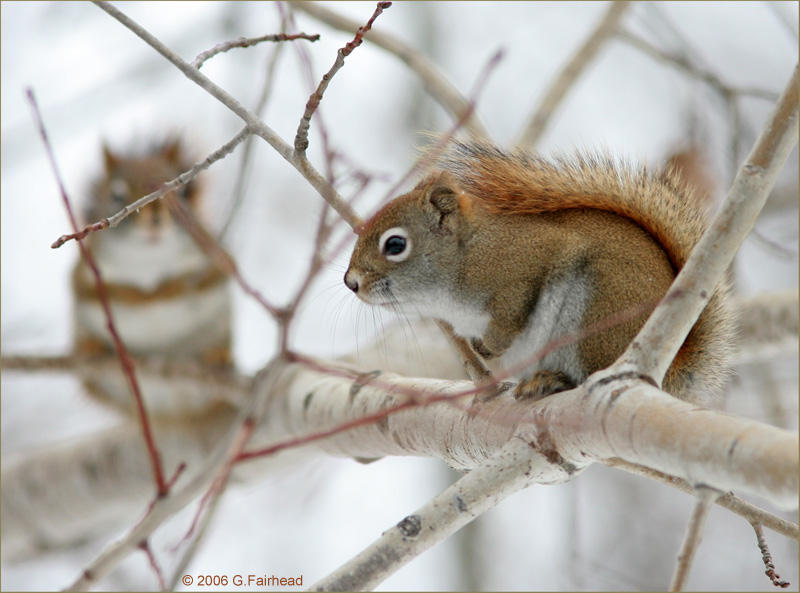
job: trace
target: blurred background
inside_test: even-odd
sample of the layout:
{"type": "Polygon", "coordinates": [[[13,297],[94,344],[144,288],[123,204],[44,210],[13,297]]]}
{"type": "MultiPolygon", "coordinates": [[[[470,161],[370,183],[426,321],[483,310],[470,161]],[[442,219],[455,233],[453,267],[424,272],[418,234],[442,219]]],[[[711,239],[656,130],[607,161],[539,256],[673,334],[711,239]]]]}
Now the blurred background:
{"type": "MultiPolygon", "coordinates": [[[[199,161],[243,127],[238,118],[104,12],[89,3],[7,2],[0,4],[2,169],[0,210],[2,354],[58,355],[68,351],[72,340],[70,273],[79,253],[74,243],[53,251],[48,245],[70,227],[23,94],[26,86],[35,90],[69,194],[79,206],[102,167],[101,141],[121,151],[177,132],[199,161]]],[[[716,204],[722,197],[798,59],[796,2],[635,3],[621,20],[625,35],[611,38],[557,108],[537,148],[546,155],[599,147],[628,160],[656,165],[693,146],[716,204]],[[661,54],[645,51],[630,39],[644,39],[661,54]]],[[[533,487],[510,498],[461,533],[417,559],[382,584],[380,590],[452,590],[657,589],[666,588],[694,500],[687,495],[605,467],[593,467],[569,485],[533,487]]],[[[351,460],[320,457],[230,486],[187,573],[303,575],[306,587],[330,572],[458,477],[437,460],[401,458],[360,465],[351,460]]],[[[466,96],[489,58],[502,47],[503,58],[481,90],[476,114],[500,146],[512,146],[546,88],[605,13],[606,3],[397,2],[376,21],[374,31],[392,34],[426,56],[466,96]]],[[[322,170],[318,120],[324,123],[330,145],[343,156],[336,164],[340,192],[348,198],[357,191],[351,172],[365,172],[371,179],[354,207],[367,215],[415,160],[425,131],[445,131],[453,119],[426,93],[418,77],[397,58],[367,41],[353,52],[330,85],[311,130],[309,157],[322,170]]],[[[247,279],[273,302],[282,303],[296,290],[313,249],[313,235],[322,201],[305,180],[264,142],[256,141],[241,203],[223,241],[247,279]]],[[[2,461],[88,435],[114,423],[114,414],[85,397],[77,380],[68,374],[2,373],[2,461]]],[[[275,2],[122,2],[119,7],[187,60],[223,40],[280,32],[282,13],[275,2]]],[[[797,288],[797,156],[795,150],[755,231],[738,255],[731,275],[738,295],[751,295],[797,288]]],[[[317,279],[292,331],[295,350],[331,359],[367,346],[393,318],[387,312],[377,315],[355,300],[342,283],[348,249],[317,279]]],[[[689,589],[769,590],[751,526],[721,508],[714,508],[688,584],[689,589]]],[[[792,351],[766,362],[737,367],[726,404],[731,412],[797,429],[797,360],[792,351]]],[[[130,521],[63,547],[4,562],[0,585],[4,590],[64,588],[104,546],[124,532],[130,521]]],[[[290,144],[311,89],[305,66],[294,47],[285,46],[262,119],[290,144]]],[[[276,44],[263,44],[218,55],[203,66],[203,72],[249,108],[257,103],[276,44]]],[[[241,371],[254,374],[276,350],[276,327],[260,306],[237,289],[234,294],[234,360],[241,371]]],[[[227,221],[242,150],[204,172],[209,226],[220,230],[227,221]]],[[[318,43],[303,42],[316,83],[351,36],[297,11],[295,30],[322,34],[318,43]]],[[[142,554],[133,554],[99,588],[152,589],[158,585],[142,554]]],[[[172,549],[191,522],[192,510],[171,520],[154,538],[154,551],[166,568],[176,561],[172,549]]],[[[798,586],[797,544],[766,531],[779,574],[798,586]]],[[[374,4],[329,2],[324,5],[363,24],[372,14],[374,4]]]]}

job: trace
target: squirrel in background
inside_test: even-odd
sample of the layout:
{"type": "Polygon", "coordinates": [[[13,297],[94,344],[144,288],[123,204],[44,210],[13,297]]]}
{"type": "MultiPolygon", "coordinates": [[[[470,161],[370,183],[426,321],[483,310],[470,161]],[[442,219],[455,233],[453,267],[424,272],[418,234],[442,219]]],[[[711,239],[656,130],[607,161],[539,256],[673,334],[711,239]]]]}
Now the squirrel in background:
{"type": "MultiPolygon", "coordinates": [[[[118,227],[89,235],[86,241],[96,260],[105,284],[116,327],[126,347],[135,358],[157,364],[192,361],[206,368],[224,369],[231,365],[231,298],[226,275],[217,268],[169,212],[169,200],[179,200],[198,216],[201,208],[200,188],[195,180],[123,220],[118,227]]],[[[178,139],[171,139],[140,154],[132,153],[118,154],[103,146],[104,172],[94,183],[84,215],[87,220],[93,221],[108,217],[191,167],[178,139]]],[[[73,270],[75,353],[82,358],[116,355],[91,270],[81,259],[73,270]]],[[[138,366],[137,375],[148,408],[157,415],[191,415],[207,411],[208,397],[175,377],[171,381],[138,366]]],[[[127,383],[118,368],[113,371],[97,371],[90,368],[80,373],[84,384],[92,395],[126,409],[132,409],[133,401],[127,383]]]]}
{"type": "MultiPolygon", "coordinates": [[[[447,322],[485,360],[501,356],[505,366],[527,365],[514,397],[536,399],[577,386],[590,374],[610,365],[627,347],[686,261],[707,225],[703,206],[675,172],[667,171],[658,176],[615,164],[608,158],[582,156],[551,162],[521,153],[509,154],[489,145],[456,142],[437,161],[437,170],[422,180],[412,191],[393,199],[362,226],[343,281],[364,302],[447,322]],[[536,359],[536,353],[554,340],[575,335],[579,338],[536,359]],[[628,319],[601,331],[591,331],[592,326],[628,314],[628,319]]],[[[718,285],[665,375],[663,389],[679,398],[697,401],[717,393],[724,383],[733,331],[732,318],[726,306],[727,284],[718,285]]]]}

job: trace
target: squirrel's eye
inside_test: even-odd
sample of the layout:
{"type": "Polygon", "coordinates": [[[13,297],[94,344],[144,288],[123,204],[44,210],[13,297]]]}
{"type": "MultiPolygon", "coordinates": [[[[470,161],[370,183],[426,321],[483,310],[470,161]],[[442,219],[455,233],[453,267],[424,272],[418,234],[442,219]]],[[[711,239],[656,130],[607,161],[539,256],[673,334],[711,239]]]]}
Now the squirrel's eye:
{"type": "Polygon", "coordinates": [[[114,179],[110,185],[111,199],[117,204],[122,206],[126,205],[130,198],[130,189],[127,183],[121,179],[114,179]]]}
{"type": "Polygon", "coordinates": [[[387,260],[397,262],[404,261],[410,255],[411,249],[411,242],[405,229],[398,227],[394,227],[384,232],[379,239],[379,249],[381,253],[387,260]]]}
{"type": "Polygon", "coordinates": [[[401,253],[405,250],[406,246],[406,239],[397,235],[393,235],[388,238],[384,246],[384,250],[385,254],[390,255],[397,255],[401,253]]]}

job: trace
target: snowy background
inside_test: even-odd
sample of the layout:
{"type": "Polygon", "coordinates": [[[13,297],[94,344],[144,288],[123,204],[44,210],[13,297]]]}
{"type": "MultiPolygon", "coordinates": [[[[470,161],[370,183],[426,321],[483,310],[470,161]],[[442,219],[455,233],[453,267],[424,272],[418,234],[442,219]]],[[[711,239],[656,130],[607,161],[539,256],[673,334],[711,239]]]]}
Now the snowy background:
{"type": "MultiPolygon", "coordinates": [[[[1,3],[2,79],[1,286],[3,354],[59,354],[68,350],[71,338],[69,274],[78,254],[74,244],[52,251],[48,245],[69,227],[23,94],[26,85],[35,90],[69,192],[79,204],[100,167],[100,141],[119,149],[176,131],[184,134],[198,159],[218,147],[242,128],[238,119],[117,22],[89,3],[1,3]]],[[[571,484],[522,491],[480,519],[471,530],[436,547],[384,582],[380,589],[658,589],[666,586],[692,504],[692,498],[603,467],[593,467],[571,484]]],[[[434,459],[386,459],[363,467],[349,460],[321,458],[230,489],[189,574],[303,574],[306,586],[327,574],[457,477],[434,459]]],[[[397,3],[379,18],[374,29],[393,33],[427,55],[465,95],[488,58],[500,47],[506,54],[481,94],[477,113],[498,145],[512,144],[544,89],[605,10],[605,3],[397,3]]],[[[696,134],[707,153],[709,170],[723,195],[732,173],[730,113],[709,86],[618,41],[611,41],[558,109],[539,147],[544,154],[596,146],[633,160],[658,163],[696,134]]],[[[357,207],[366,214],[414,160],[423,130],[446,130],[452,120],[423,92],[418,78],[393,56],[367,43],[355,50],[328,89],[320,110],[333,146],[376,177],[357,207]]],[[[670,53],[682,51],[731,86],[780,92],[797,60],[797,5],[793,3],[684,3],[637,4],[624,16],[624,25],[670,53]]],[[[227,241],[246,277],[274,303],[292,295],[308,261],[321,200],[304,180],[268,146],[258,142],[243,205],[227,241]]],[[[109,414],[84,398],[77,382],[67,376],[24,376],[17,373],[2,376],[2,452],[5,457],[90,432],[111,422],[109,414]]],[[[222,40],[279,32],[280,14],[273,3],[120,3],[121,8],[187,60],[222,40]]],[[[318,279],[293,332],[295,349],[331,358],[368,344],[390,316],[376,320],[341,284],[345,254],[318,279]]],[[[718,508],[714,510],[688,586],[692,589],[770,589],[749,524],[718,508]]],[[[749,239],[736,261],[736,288],[742,295],[797,287],[797,212],[762,218],[756,229],[770,241],[749,239]]],[[[98,539],[2,567],[3,590],[63,588],[123,527],[98,539]]],[[[214,57],[202,70],[246,106],[255,104],[273,46],[263,44],[214,57]]],[[[288,46],[279,63],[273,95],[263,119],[290,143],[310,90],[295,52],[288,46]]],[[[276,332],[271,319],[239,291],[235,303],[235,358],[242,371],[256,371],[274,353],[276,332]]],[[[323,35],[319,43],[307,44],[316,80],[332,65],[337,49],[352,38],[298,13],[297,30],[323,35]]],[[[240,152],[206,173],[213,221],[226,211],[240,152]]],[[[152,588],[157,584],[142,555],[133,554],[102,588],[152,588]]],[[[745,154],[772,105],[761,98],[740,98],[742,144],[745,154]]],[[[798,586],[797,547],[767,531],[780,574],[798,586]]],[[[797,361],[773,363],[775,376],[788,390],[787,423],[796,427],[797,361]]],[[[766,414],[744,372],[733,385],[751,398],[732,396],[731,410],[760,418],[766,414]]],[[[166,564],[192,513],[180,516],[155,538],[156,554],[166,564]]],[[[373,3],[329,3],[330,7],[364,23],[372,12],[373,3]]],[[[795,165],[781,179],[779,187],[797,193],[795,165]]],[[[318,132],[312,125],[310,157],[320,167],[318,132]]]]}

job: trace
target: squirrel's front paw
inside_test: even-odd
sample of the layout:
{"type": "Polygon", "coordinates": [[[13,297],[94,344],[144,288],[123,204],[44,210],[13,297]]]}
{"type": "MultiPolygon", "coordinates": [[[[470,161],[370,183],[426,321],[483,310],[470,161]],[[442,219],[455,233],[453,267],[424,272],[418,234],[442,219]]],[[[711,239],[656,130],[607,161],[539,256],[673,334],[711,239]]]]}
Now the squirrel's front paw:
{"type": "Polygon", "coordinates": [[[560,371],[540,370],[532,375],[529,379],[521,381],[517,386],[514,392],[514,398],[517,400],[523,400],[536,401],[554,393],[568,390],[574,388],[576,385],[566,374],[560,371]]]}
{"type": "Polygon", "coordinates": [[[496,356],[485,344],[481,338],[472,338],[470,341],[472,347],[476,353],[486,360],[492,359],[496,356]]]}

